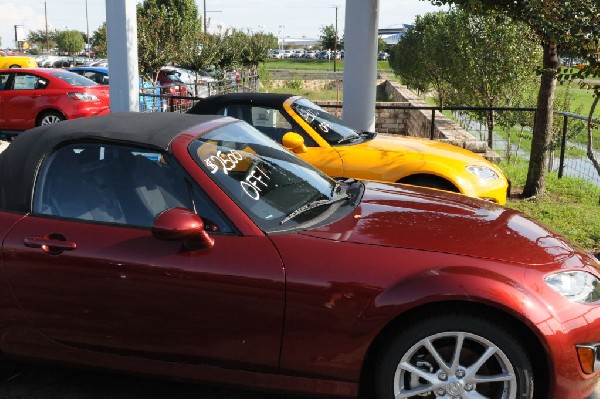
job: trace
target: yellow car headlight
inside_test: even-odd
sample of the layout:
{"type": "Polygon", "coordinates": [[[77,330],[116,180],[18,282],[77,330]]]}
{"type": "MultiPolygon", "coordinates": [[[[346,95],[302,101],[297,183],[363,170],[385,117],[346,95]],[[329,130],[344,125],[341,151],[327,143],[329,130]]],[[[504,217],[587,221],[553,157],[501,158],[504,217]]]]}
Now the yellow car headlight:
{"type": "Polygon", "coordinates": [[[500,178],[500,177],[497,172],[490,168],[488,167],[471,165],[466,167],[467,170],[474,175],[480,178],[490,180],[496,180],[500,178]]]}

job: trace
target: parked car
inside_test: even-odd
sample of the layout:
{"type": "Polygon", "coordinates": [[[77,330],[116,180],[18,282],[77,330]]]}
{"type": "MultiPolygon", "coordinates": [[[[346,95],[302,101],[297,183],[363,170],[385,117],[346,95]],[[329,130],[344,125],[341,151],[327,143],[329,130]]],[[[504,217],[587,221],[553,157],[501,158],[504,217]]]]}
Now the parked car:
{"type": "Polygon", "coordinates": [[[379,52],[378,55],[378,60],[381,61],[387,61],[389,58],[389,53],[385,52],[379,52]]]}
{"type": "Polygon", "coordinates": [[[278,49],[271,51],[271,58],[277,59],[281,59],[284,58],[282,50],[276,50],[278,49]]]}
{"type": "Polygon", "coordinates": [[[68,68],[69,71],[76,73],[89,79],[101,85],[109,85],[109,72],[108,68],[96,67],[74,67],[72,68],[68,68]]]}
{"type": "Polygon", "coordinates": [[[214,83],[216,80],[207,74],[197,73],[186,69],[170,66],[160,68],[157,78],[157,84],[168,89],[168,94],[177,95],[185,95],[205,97],[208,95],[208,85],[214,83]]]}
{"type": "Polygon", "coordinates": [[[0,69],[15,68],[37,68],[38,65],[35,58],[29,56],[21,55],[9,55],[5,51],[0,51],[0,69]]]}
{"type": "Polygon", "coordinates": [[[474,153],[452,145],[430,140],[409,137],[385,136],[367,132],[358,132],[346,126],[343,121],[330,114],[305,98],[288,94],[250,93],[233,93],[220,96],[214,96],[200,101],[187,112],[198,114],[214,114],[227,115],[246,121],[305,160],[331,176],[339,176],[363,179],[411,184],[446,190],[505,204],[509,183],[502,171],[495,165],[474,153]]]}
{"type": "Polygon", "coordinates": [[[214,116],[120,113],[41,127],[22,134],[0,155],[0,232],[2,271],[0,281],[1,352],[10,356],[157,375],[300,393],[356,397],[359,391],[376,399],[437,397],[506,399],[523,398],[581,399],[590,394],[598,380],[600,333],[600,262],[524,215],[497,205],[439,191],[395,184],[330,179],[242,121],[214,116]]]}
{"type": "Polygon", "coordinates": [[[304,58],[308,59],[312,59],[316,58],[317,52],[318,51],[313,50],[309,50],[305,52],[304,57],[304,58]]]}
{"type": "Polygon", "coordinates": [[[109,113],[109,95],[107,86],[101,86],[88,79],[66,70],[48,69],[8,69],[0,71],[0,131],[20,131],[43,125],[54,123],[67,119],[72,119],[109,113]]]}

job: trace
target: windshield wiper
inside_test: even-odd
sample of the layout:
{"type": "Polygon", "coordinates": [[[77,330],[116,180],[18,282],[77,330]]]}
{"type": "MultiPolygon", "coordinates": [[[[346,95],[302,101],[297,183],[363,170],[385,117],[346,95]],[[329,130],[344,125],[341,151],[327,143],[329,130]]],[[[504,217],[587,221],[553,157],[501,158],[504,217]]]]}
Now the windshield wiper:
{"type": "Polygon", "coordinates": [[[341,139],[336,142],[337,144],[341,144],[345,142],[350,142],[360,137],[357,135],[353,136],[351,136],[345,137],[341,139]]]}
{"type": "Polygon", "coordinates": [[[281,226],[288,221],[301,214],[317,207],[328,205],[351,198],[351,196],[345,194],[339,197],[313,201],[297,209],[285,217],[280,223],[281,226]]]}

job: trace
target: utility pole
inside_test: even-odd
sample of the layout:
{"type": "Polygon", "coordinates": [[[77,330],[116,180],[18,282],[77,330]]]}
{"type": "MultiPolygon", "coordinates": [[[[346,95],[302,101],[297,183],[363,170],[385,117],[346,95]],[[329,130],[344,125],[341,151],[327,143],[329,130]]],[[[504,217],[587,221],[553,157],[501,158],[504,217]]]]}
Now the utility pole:
{"type": "Polygon", "coordinates": [[[338,71],[337,70],[336,67],[337,51],[338,31],[338,5],[334,6],[335,10],[335,28],[334,47],[334,52],[333,56],[334,60],[334,72],[338,71]]]}
{"type": "Polygon", "coordinates": [[[206,0],[203,0],[203,18],[204,36],[204,40],[206,43],[207,27],[207,22],[206,18],[207,18],[206,0]]]}
{"type": "Polygon", "coordinates": [[[88,2],[89,1],[85,0],[86,20],[86,27],[87,31],[86,34],[86,39],[87,57],[89,60],[90,56],[90,43],[89,28],[88,9],[88,2]]]}
{"type": "Polygon", "coordinates": [[[46,45],[46,50],[48,53],[50,52],[49,45],[48,26],[47,9],[47,2],[45,1],[44,0],[45,18],[45,27],[46,45]]]}

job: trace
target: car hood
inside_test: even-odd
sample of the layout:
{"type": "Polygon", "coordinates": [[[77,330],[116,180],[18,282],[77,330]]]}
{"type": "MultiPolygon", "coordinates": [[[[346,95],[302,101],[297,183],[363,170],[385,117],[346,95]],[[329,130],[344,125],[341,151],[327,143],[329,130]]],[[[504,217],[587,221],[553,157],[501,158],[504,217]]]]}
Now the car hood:
{"type": "Polygon", "coordinates": [[[464,163],[470,165],[474,165],[484,163],[489,166],[489,163],[482,157],[468,150],[447,143],[419,138],[400,136],[393,136],[378,134],[372,139],[353,147],[386,153],[386,156],[406,156],[409,152],[413,158],[421,153],[421,158],[433,159],[434,158],[446,159],[450,158],[464,163]]]}
{"type": "Polygon", "coordinates": [[[335,223],[300,233],[314,237],[338,241],[439,252],[530,265],[542,265],[564,261],[580,252],[558,235],[520,213],[480,200],[441,191],[401,185],[367,182],[362,200],[353,212],[335,223]]]}

